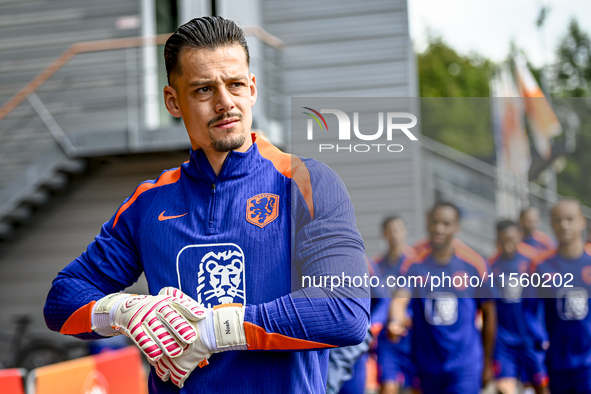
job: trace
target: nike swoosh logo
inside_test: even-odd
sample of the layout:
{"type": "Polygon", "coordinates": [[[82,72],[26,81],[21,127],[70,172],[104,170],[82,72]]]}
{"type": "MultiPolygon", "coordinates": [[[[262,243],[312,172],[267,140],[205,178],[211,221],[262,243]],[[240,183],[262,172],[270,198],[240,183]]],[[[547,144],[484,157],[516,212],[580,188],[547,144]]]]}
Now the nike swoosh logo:
{"type": "Polygon", "coordinates": [[[188,214],[188,212],[184,214],[180,215],[172,216],[166,216],[164,215],[165,211],[164,211],[158,216],[158,220],[161,221],[163,221],[171,219],[179,218],[188,214]]]}

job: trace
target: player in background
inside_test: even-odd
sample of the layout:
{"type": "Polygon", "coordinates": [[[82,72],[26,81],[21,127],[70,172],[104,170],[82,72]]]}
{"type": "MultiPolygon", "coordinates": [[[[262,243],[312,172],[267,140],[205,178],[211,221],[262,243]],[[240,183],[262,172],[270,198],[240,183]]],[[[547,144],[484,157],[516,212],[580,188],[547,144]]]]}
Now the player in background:
{"type": "Polygon", "coordinates": [[[391,305],[391,318],[388,329],[394,337],[406,335],[409,322],[407,311],[408,303],[412,303],[413,352],[423,393],[454,393],[477,394],[493,377],[492,360],[496,329],[495,292],[487,278],[489,270],[486,261],[478,254],[466,246],[454,246],[453,239],[460,229],[460,211],[454,203],[438,201],[427,215],[427,229],[431,246],[403,264],[400,272],[406,275],[408,287],[397,289],[391,305]],[[431,284],[435,276],[441,278],[444,273],[448,277],[476,276],[485,280],[481,287],[466,286],[455,287],[448,282],[432,291],[431,284]],[[475,326],[476,313],[482,310],[483,326],[482,335],[475,326]],[[430,279],[425,286],[420,286],[420,277],[426,279],[428,274],[430,279]]]}
{"type": "Polygon", "coordinates": [[[386,217],[382,223],[382,234],[388,245],[388,250],[386,254],[376,259],[379,276],[386,276],[390,275],[397,276],[399,272],[400,265],[404,259],[415,256],[416,252],[412,247],[408,245],[406,241],[408,234],[405,222],[400,216],[395,215],[386,217]]]}
{"type": "MultiPolygon", "coordinates": [[[[395,341],[391,341],[388,337],[387,328],[380,331],[377,340],[376,352],[378,365],[378,377],[381,387],[381,394],[398,394],[401,387],[418,388],[419,384],[416,370],[411,353],[412,331],[409,327],[407,335],[400,337],[395,341]]],[[[416,257],[416,251],[406,243],[408,232],[404,220],[399,216],[390,216],[385,218],[382,224],[383,237],[388,241],[388,252],[378,260],[377,268],[381,283],[386,283],[389,276],[396,277],[400,275],[400,268],[404,260],[416,257]]],[[[408,313],[412,319],[412,310],[409,304],[408,313]]],[[[372,314],[372,323],[375,318],[372,314]]],[[[389,289],[394,292],[395,288],[389,289]]]]}
{"type": "Polygon", "coordinates": [[[591,291],[591,247],[584,242],[583,236],[586,220],[582,213],[579,201],[574,199],[563,199],[554,206],[551,212],[551,224],[558,242],[558,248],[538,257],[532,264],[532,272],[540,276],[540,284],[537,288],[539,296],[543,297],[546,325],[550,342],[546,357],[550,382],[549,387],[552,394],[571,393],[591,393],[591,317],[589,313],[589,295],[591,291]]]}
{"type": "Polygon", "coordinates": [[[551,236],[537,229],[539,222],[539,212],[537,208],[533,207],[529,207],[521,211],[519,218],[520,224],[523,230],[523,242],[534,247],[541,252],[555,249],[556,245],[551,236]]]}
{"type": "Polygon", "coordinates": [[[547,375],[544,363],[544,352],[535,333],[531,326],[541,326],[541,316],[537,314],[539,303],[537,299],[527,298],[522,298],[523,291],[518,280],[517,286],[511,286],[509,280],[512,274],[527,274],[533,260],[539,253],[536,249],[522,242],[522,233],[517,223],[510,220],[503,220],[497,223],[497,244],[499,251],[490,261],[491,269],[494,274],[496,286],[500,293],[496,303],[498,322],[497,340],[494,354],[496,381],[498,391],[503,394],[515,394],[517,390],[517,384],[519,380],[532,384],[537,394],[547,393],[547,375]],[[501,282],[500,275],[504,275],[504,282],[501,282]],[[527,312],[528,319],[524,318],[527,312]]]}

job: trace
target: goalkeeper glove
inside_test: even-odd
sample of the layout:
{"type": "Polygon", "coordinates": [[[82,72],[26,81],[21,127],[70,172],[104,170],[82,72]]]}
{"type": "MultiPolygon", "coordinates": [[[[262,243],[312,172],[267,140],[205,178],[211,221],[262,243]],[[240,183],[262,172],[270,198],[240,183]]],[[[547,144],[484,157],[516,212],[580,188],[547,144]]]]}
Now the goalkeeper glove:
{"type": "Polygon", "coordinates": [[[203,318],[204,312],[196,302],[192,300],[183,303],[171,295],[160,295],[156,296],[115,293],[102,298],[94,305],[92,315],[92,330],[98,334],[107,337],[122,334],[129,336],[145,355],[151,364],[164,356],[171,358],[180,356],[186,346],[192,344],[198,337],[198,331],[189,323],[203,318]]]}
{"type": "MultiPolygon", "coordinates": [[[[208,365],[208,360],[212,353],[233,350],[247,350],[244,327],[244,309],[241,304],[222,304],[213,308],[199,308],[202,313],[200,320],[190,322],[198,333],[198,338],[186,348],[181,356],[173,358],[163,357],[152,364],[158,376],[165,382],[170,378],[175,385],[182,388],[185,381],[196,367],[208,365]]],[[[179,300],[181,305],[194,305],[195,301],[179,290],[171,287],[161,289],[159,295],[172,296],[179,300]]],[[[175,309],[179,304],[174,304],[175,309]]]]}

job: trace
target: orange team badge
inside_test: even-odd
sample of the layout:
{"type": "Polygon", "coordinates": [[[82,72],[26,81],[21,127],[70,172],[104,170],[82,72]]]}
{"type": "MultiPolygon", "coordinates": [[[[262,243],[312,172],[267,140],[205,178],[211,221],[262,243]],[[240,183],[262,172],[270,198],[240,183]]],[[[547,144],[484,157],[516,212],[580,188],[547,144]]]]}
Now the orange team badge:
{"type": "Polygon", "coordinates": [[[278,217],[279,196],[274,194],[267,193],[263,193],[252,197],[247,200],[246,215],[246,220],[251,223],[261,228],[265,227],[266,225],[270,223],[278,217]]]}

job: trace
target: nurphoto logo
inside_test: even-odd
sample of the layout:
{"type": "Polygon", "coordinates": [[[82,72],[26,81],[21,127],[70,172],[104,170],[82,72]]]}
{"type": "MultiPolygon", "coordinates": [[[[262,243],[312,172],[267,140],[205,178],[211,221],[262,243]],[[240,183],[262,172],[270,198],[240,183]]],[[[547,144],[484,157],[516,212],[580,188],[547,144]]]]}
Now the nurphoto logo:
{"type": "MultiPolygon", "coordinates": [[[[307,140],[314,140],[314,123],[316,123],[322,132],[330,132],[325,117],[321,114],[332,114],[336,116],[338,123],[338,141],[352,141],[351,122],[350,117],[343,111],[336,109],[321,109],[318,111],[309,107],[302,107],[310,112],[302,112],[312,118],[307,121],[307,140]]],[[[386,126],[385,141],[391,141],[395,133],[401,132],[412,141],[417,141],[415,135],[409,130],[417,125],[417,118],[414,114],[405,112],[387,112],[385,116],[386,120],[386,126]],[[410,122],[401,122],[402,119],[410,120],[410,122]]],[[[372,151],[375,152],[385,151],[393,153],[403,152],[403,146],[400,144],[378,143],[342,144],[319,143],[319,152],[325,152],[330,151],[335,152],[364,153],[372,151]]],[[[377,131],[373,133],[361,133],[359,125],[359,112],[353,112],[353,134],[355,139],[363,141],[373,141],[384,140],[384,112],[378,112],[377,117],[378,124],[377,131]]]]}

